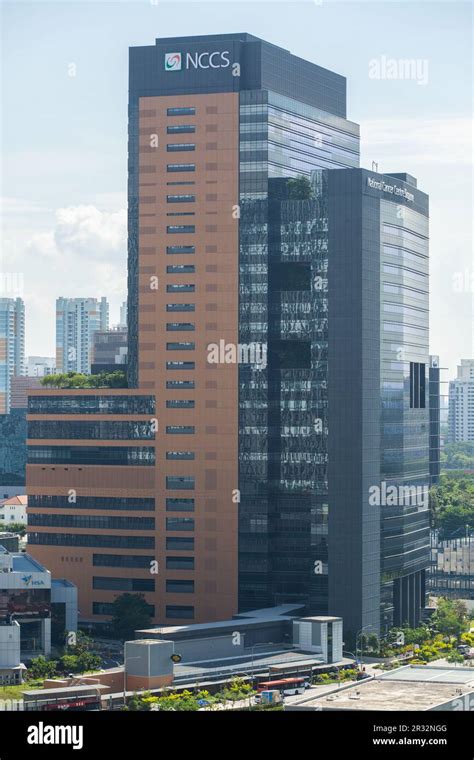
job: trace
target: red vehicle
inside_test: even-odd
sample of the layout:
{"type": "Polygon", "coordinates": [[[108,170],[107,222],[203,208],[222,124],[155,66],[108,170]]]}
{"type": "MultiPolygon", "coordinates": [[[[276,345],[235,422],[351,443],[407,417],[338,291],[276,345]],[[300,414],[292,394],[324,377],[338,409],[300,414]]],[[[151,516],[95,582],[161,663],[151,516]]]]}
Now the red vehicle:
{"type": "Polygon", "coordinates": [[[305,689],[309,686],[309,684],[304,677],[296,677],[292,678],[284,678],[276,680],[261,682],[257,685],[257,692],[277,690],[284,695],[291,695],[303,693],[305,689]]]}

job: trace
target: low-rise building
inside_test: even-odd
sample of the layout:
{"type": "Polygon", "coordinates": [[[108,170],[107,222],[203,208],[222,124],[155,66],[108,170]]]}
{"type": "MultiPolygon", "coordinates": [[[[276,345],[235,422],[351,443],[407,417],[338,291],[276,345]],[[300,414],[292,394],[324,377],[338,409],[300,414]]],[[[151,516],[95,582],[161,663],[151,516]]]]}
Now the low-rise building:
{"type": "Polygon", "coordinates": [[[63,580],[52,580],[50,572],[28,554],[21,552],[10,552],[0,544],[0,673],[5,680],[9,672],[11,681],[16,681],[21,664],[39,655],[49,655],[51,650],[51,622],[53,617],[60,632],[77,630],[77,589],[71,582],[63,580]]]}
{"type": "Polygon", "coordinates": [[[8,525],[17,524],[21,524],[26,525],[27,521],[26,507],[27,507],[27,495],[16,495],[6,499],[0,500],[0,529],[8,528],[8,525]]]}

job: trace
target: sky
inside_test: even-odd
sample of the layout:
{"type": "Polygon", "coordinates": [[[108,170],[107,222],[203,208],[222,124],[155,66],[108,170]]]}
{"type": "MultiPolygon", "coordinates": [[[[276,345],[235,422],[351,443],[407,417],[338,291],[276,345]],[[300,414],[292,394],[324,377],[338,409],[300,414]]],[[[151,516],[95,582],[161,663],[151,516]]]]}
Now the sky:
{"type": "Polygon", "coordinates": [[[55,298],[106,295],[111,303],[111,323],[119,321],[119,306],[126,296],[126,212],[128,47],[154,44],[155,37],[248,32],[347,77],[348,119],[361,124],[361,166],[371,168],[374,160],[380,172],[406,171],[418,178],[418,187],[430,195],[431,278],[430,353],[439,354],[445,380],[455,375],[460,358],[474,358],[472,212],[473,151],[472,146],[472,4],[453,0],[380,0],[376,2],[327,0],[183,2],[179,0],[155,0],[28,2],[0,2],[2,43],[1,64],[1,107],[2,111],[0,183],[2,206],[0,265],[0,296],[23,296],[26,308],[26,354],[55,356],[55,298]],[[407,78],[399,61],[414,60],[413,74],[407,78]]]}

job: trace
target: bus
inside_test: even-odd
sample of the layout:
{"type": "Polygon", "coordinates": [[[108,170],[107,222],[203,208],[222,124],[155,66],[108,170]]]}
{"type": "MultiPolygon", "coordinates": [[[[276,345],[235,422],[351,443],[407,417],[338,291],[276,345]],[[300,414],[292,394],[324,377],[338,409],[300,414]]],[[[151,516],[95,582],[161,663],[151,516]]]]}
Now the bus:
{"type": "Polygon", "coordinates": [[[266,681],[260,682],[257,686],[257,696],[263,691],[267,691],[278,690],[284,696],[300,694],[304,693],[304,690],[310,686],[309,682],[303,677],[294,677],[292,678],[284,678],[276,680],[266,681]]]}

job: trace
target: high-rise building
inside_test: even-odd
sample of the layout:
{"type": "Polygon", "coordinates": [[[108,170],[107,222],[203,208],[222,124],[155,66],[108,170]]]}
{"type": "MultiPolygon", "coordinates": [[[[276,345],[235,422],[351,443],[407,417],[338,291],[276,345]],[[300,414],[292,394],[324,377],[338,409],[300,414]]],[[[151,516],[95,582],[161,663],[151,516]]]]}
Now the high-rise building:
{"type": "Polygon", "coordinates": [[[27,356],[27,364],[26,371],[28,376],[33,377],[42,377],[49,374],[54,374],[55,370],[55,360],[53,357],[35,356],[27,356]]]}
{"type": "Polygon", "coordinates": [[[127,328],[127,302],[125,301],[121,304],[120,309],[120,320],[119,327],[123,328],[127,328]]]}
{"type": "Polygon", "coordinates": [[[424,601],[424,569],[429,562],[427,508],[422,498],[429,479],[428,339],[427,309],[428,201],[409,174],[383,175],[359,169],[359,127],[346,119],[345,79],[252,36],[233,34],[156,40],[156,45],[130,50],[128,389],[52,391],[30,394],[29,550],[56,573],[68,562],[69,576],[79,587],[81,612],[88,621],[104,620],[116,595],[124,591],[143,591],[157,622],[208,621],[227,618],[237,611],[296,601],[310,612],[343,616],[354,633],[363,626],[376,630],[405,620],[417,624],[424,601]],[[404,491],[397,503],[383,503],[389,486],[404,491]]]}
{"type": "Polygon", "coordinates": [[[58,373],[65,373],[70,371],[89,374],[91,369],[93,337],[94,332],[98,330],[107,330],[109,325],[109,308],[107,300],[104,296],[99,300],[95,298],[71,298],[57,298],[56,307],[56,368],[58,373]]]}
{"type": "Polygon", "coordinates": [[[108,330],[99,330],[94,333],[93,338],[92,373],[95,374],[101,372],[112,372],[116,370],[126,370],[127,346],[127,327],[117,326],[108,330]]]}
{"type": "Polygon", "coordinates": [[[19,376],[25,374],[25,309],[23,300],[19,298],[0,298],[0,414],[8,414],[11,406],[11,378],[15,375],[19,376]]]}
{"type": "Polygon", "coordinates": [[[448,436],[448,442],[450,443],[474,441],[474,359],[462,359],[460,364],[457,369],[457,378],[449,382],[448,436]]]}

